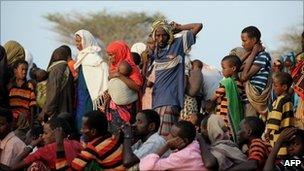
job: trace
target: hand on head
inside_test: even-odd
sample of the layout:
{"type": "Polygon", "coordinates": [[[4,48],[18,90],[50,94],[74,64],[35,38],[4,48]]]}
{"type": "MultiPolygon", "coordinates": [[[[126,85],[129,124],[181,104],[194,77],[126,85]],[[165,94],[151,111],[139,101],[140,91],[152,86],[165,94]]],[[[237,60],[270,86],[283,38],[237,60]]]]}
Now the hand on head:
{"type": "Polygon", "coordinates": [[[186,144],[183,139],[179,137],[174,137],[176,138],[172,138],[168,140],[167,141],[167,145],[170,149],[174,150],[175,149],[183,149],[181,148],[185,147],[186,144]]]}

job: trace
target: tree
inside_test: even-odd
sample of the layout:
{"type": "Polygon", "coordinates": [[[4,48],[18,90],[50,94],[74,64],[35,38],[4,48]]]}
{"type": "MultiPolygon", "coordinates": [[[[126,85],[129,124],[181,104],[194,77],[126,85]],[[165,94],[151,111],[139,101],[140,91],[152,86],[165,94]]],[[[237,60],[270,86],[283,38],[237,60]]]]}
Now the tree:
{"type": "Polygon", "coordinates": [[[301,37],[303,30],[303,24],[298,24],[300,25],[293,26],[288,28],[287,31],[279,36],[278,39],[281,43],[281,45],[278,49],[271,52],[272,56],[275,58],[279,58],[279,57],[287,52],[293,52],[291,51],[298,53],[302,51],[301,37]]]}
{"type": "Polygon", "coordinates": [[[61,13],[49,13],[43,17],[52,23],[54,28],[50,29],[57,33],[59,37],[59,41],[70,44],[74,44],[74,33],[81,29],[85,29],[89,31],[98,39],[100,44],[103,48],[107,45],[112,41],[117,40],[124,40],[130,45],[137,42],[141,41],[145,41],[150,32],[150,27],[153,21],[158,18],[165,19],[165,16],[160,13],[149,15],[143,12],[139,13],[134,12],[130,12],[115,14],[110,14],[105,10],[101,11],[92,13],[82,14],[75,12],[65,14],[61,13]]]}

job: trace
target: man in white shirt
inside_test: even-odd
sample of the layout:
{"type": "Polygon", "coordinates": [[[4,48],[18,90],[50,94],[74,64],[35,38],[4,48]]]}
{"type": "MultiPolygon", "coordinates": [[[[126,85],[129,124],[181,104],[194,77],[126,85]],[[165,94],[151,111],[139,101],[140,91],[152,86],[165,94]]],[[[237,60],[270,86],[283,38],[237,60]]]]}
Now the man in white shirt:
{"type": "Polygon", "coordinates": [[[13,119],[12,113],[8,110],[6,109],[0,108],[0,141],[1,139],[0,146],[0,163],[7,166],[11,167],[12,165],[12,160],[16,158],[23,150],[26,145],[25,144],[25,143],[18,138],[11,129],[12,125],[13,119]]]}
{"type": "Polygon", "coordinates": [[[166,144],[166,140],[156,132],[158,131],[160,124],[160,118],[158,113],[153,110],[143,110],[136,115],[135,132],[135,133],[140,139],[132,146],[131,147],[132,142],[131,141],[133,137],[131,126],[127,125],[125,126],[124,131],[123,157],[123,163],[126,168],[129,168],[139,163],[140,159],[144,157],[149,154],[156,152],[159,148],[166,144]]]}

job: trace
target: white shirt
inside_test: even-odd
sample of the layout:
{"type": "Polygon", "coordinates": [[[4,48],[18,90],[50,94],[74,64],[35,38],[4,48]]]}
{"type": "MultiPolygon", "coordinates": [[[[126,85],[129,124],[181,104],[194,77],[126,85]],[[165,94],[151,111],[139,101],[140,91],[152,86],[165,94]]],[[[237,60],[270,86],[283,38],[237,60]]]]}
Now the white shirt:
{"type": "Polygon", "coordinates": [[[157,151],[166,144],[166,140],[161,136],[157,133],[155,133],[151,135],[143,144],[141,140],[140,140],[133,145],[132,148],[134,154],[140,159],[144,157],[149,154],[154,153],[157,151]]]}
{"type": "Polygon", "coordinates": [[[17,156],[23,152],[25,145],[26,147],[25,143],[16,136],[12,130],[0,143],[0,151],[1,149],[0,156],[0,163],[6,165],[10,167],[12,166],[12,162],[17,156]]]}

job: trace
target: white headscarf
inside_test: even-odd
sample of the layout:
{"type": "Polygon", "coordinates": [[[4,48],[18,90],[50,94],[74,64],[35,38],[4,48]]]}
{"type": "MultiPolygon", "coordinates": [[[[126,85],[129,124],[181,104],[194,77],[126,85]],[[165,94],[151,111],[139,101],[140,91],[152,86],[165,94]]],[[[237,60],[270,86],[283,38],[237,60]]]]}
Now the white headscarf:
{"type": "Polygon", "coordinates": [[[80,30],[75,33],[75,37],[77,35],[81,37],[82,41],[82,45],[83,49],[82,50],[78,52],[77,60],[74,66],[75,70],[76,69],[82,64],[82,68],[84,77],[93,105],[93,109],[96,110],[99,105],[101,105],[102,101],[102,95],[104,91],[108,89],[108,64],[105,62],[101,56],[100,51],[101,53],[101,48],[99,47],[97,42],[94,37],[89,31],[85,30],[80,30]]]}
{"type": "MultiPolygon", "coordinates": [[[[99,53],[101,50],[101,48],[99,47],[97,42],[94,37],[89,31],[85,30],[80,30],[75,33],[75,37],[77,35],[81,37],[82,41],[82,50],[78,52],[77,60],[74,66],[76,70],[80,65],[81,65],[83,60],[86,55],[90,54],[99,53]]],[[[101,56],[100,55],[100,60],[103,60],[101,56]]],[[[100,62],[102,61],[97,61],[100,62]]]]}
{"type": "Polygon", "coordinates": [[[33,66],[33,57],[31,53],[28,51],[30,50],[24,49],[25,53],[25,59],[28,63],[28,67],[27,78],[28,81],[30,78],[30,74],[29,76],[30,70],[33,66]]]}
{"type": "Polygon", "coordinates": [[[134,52],[139,54],[140,55],[145,51],[147,47],[146,44],[139,42],[134,44],[133,44],[131,48],[131,52],[134,52]]]}

